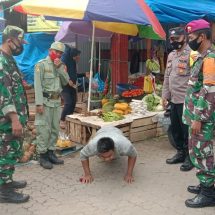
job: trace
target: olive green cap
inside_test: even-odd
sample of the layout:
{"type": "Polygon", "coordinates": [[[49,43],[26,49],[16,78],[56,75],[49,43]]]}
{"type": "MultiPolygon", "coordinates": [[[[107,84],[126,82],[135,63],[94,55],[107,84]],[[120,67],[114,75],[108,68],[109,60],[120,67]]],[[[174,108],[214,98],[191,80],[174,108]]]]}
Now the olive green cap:
{"type": "Polygon", "coordinates": [[[53,42],[51,45],[50,49],[52,49],[63,52],[65,51],[65,45],[63,43],[56,41],[57,42],[53,42]]]}

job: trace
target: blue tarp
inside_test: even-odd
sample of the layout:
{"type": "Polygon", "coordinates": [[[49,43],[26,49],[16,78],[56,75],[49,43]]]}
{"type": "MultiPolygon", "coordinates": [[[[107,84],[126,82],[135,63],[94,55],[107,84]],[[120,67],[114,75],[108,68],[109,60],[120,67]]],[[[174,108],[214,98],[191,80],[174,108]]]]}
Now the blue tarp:
{"type": "Polygon", "coordinates": [[[213,0],[145,0],[145,2],[149,5],[153,12],[154,12],[161,23],[187,23],[190,21],[197,19],[204,18],[213,21],[215,21],[215,1],[213,0]]]}
{"type": "MultiPolygon", "coordinates": [[[[25,45],[24,46],[24,50],[22,54],[16,57],[15,58],[17,62],[18,66],[23,74],[24,74],[24,80],[26,80],[28,84],[33,84],[34,74],[34,65],[40,60],[44,58],[48,55],[48,48],[49,50],[51,44],[54,40],[54,38],[55,34],[41,33],[28,33],[26,34],[25,35],[25,40],[27,40],[29,44],[25,45]]],[[[0,36],[0,41],[2,40],[1,37],[3,36],[0,36]]]]}

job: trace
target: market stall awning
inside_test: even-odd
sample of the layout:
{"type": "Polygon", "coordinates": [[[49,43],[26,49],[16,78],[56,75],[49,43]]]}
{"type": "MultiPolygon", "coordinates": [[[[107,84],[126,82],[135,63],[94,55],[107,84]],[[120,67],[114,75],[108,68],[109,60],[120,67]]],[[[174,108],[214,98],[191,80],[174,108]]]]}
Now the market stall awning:
{"type": "Polygon", "coordinates": [[[25,0],[21,2],[14,6],[14,10],[22,13],[38,15],[42,15],[75,19],[89,21],[95,21],[95,27],[114,32],[136,36],[139,32],[138,25],[151,26],[153,30],[160,38],[165,39],[165,32],[154,14],[151,10],[147,5],[144,0],[111,0],[107,1],[93,0],[80,0],[76,1],[66,0],[57,1],[49,0],[25,0]]]}
{"type": "Polygon", "coordinates": [[[212,21],[215,21],[215,1],[213,0],[186,0],[188,1],[182,0],[151,0],[146,0],[146,2],[152,10],[154,12],[161,23],[187,23],[192,20],[203,18],[205,18],[212,21]]]}

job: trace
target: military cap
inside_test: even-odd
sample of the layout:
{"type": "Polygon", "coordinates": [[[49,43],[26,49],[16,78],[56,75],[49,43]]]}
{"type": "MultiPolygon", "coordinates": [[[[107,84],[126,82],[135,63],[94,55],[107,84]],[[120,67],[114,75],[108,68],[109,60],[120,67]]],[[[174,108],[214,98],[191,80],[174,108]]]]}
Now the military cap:
{"type": "Polygon", "coordinates": [[[186,32],[189,34],[199,30],[206,29],[210,29],[210,23],[203,19],[198,19],[200,20],[194,20],[188,23],[185,28],[186,32]]]}
{"type": "Polygon", "coordinates": [[[28,43],[25,39],[24,41],[24,33],[23,29],[20,28],[16,26],[9,25],[3,30],[2,35],[6,38],[16,38],[20,40],[23,44],[27,44],[28,43]]]}
{"type": "Polygon", "coordinates": [[[169,31],[169,38],[174,37],[178,37],[182,35],[185,35],[185,31],[183,27],[174,27],[176,28],[171,28],[169,31]]]}
{"type": "Polygon", "coordinates": [[[51,45],[50,49],[53,49],[58,51],[65,52],[65,45],[63,43],[56,41],[57,42],[53,42],[51,45]]]}

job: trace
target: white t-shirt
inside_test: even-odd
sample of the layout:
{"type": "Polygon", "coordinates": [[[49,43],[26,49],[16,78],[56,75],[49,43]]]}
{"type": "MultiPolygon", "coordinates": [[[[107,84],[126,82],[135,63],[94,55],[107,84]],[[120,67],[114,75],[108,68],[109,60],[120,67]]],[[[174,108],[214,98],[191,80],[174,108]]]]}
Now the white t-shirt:
{"type": "Polygon", "coordinates": [[[97,155],[98,155],[97,146],[98,140],[102,138],[107,137],[111,138],[114,142],[114,149],[115,155],[116,157],[123,156],[136,157],[137,155],[136,149],[135,148],[132,144],[123,134],[121,130],[113,126],[105,126],[98,130],[94,138],[91,140],[89,142],[81,151],[80,154],[80,158],[81,160],[85,160],[90,157],[97,155]]]}

